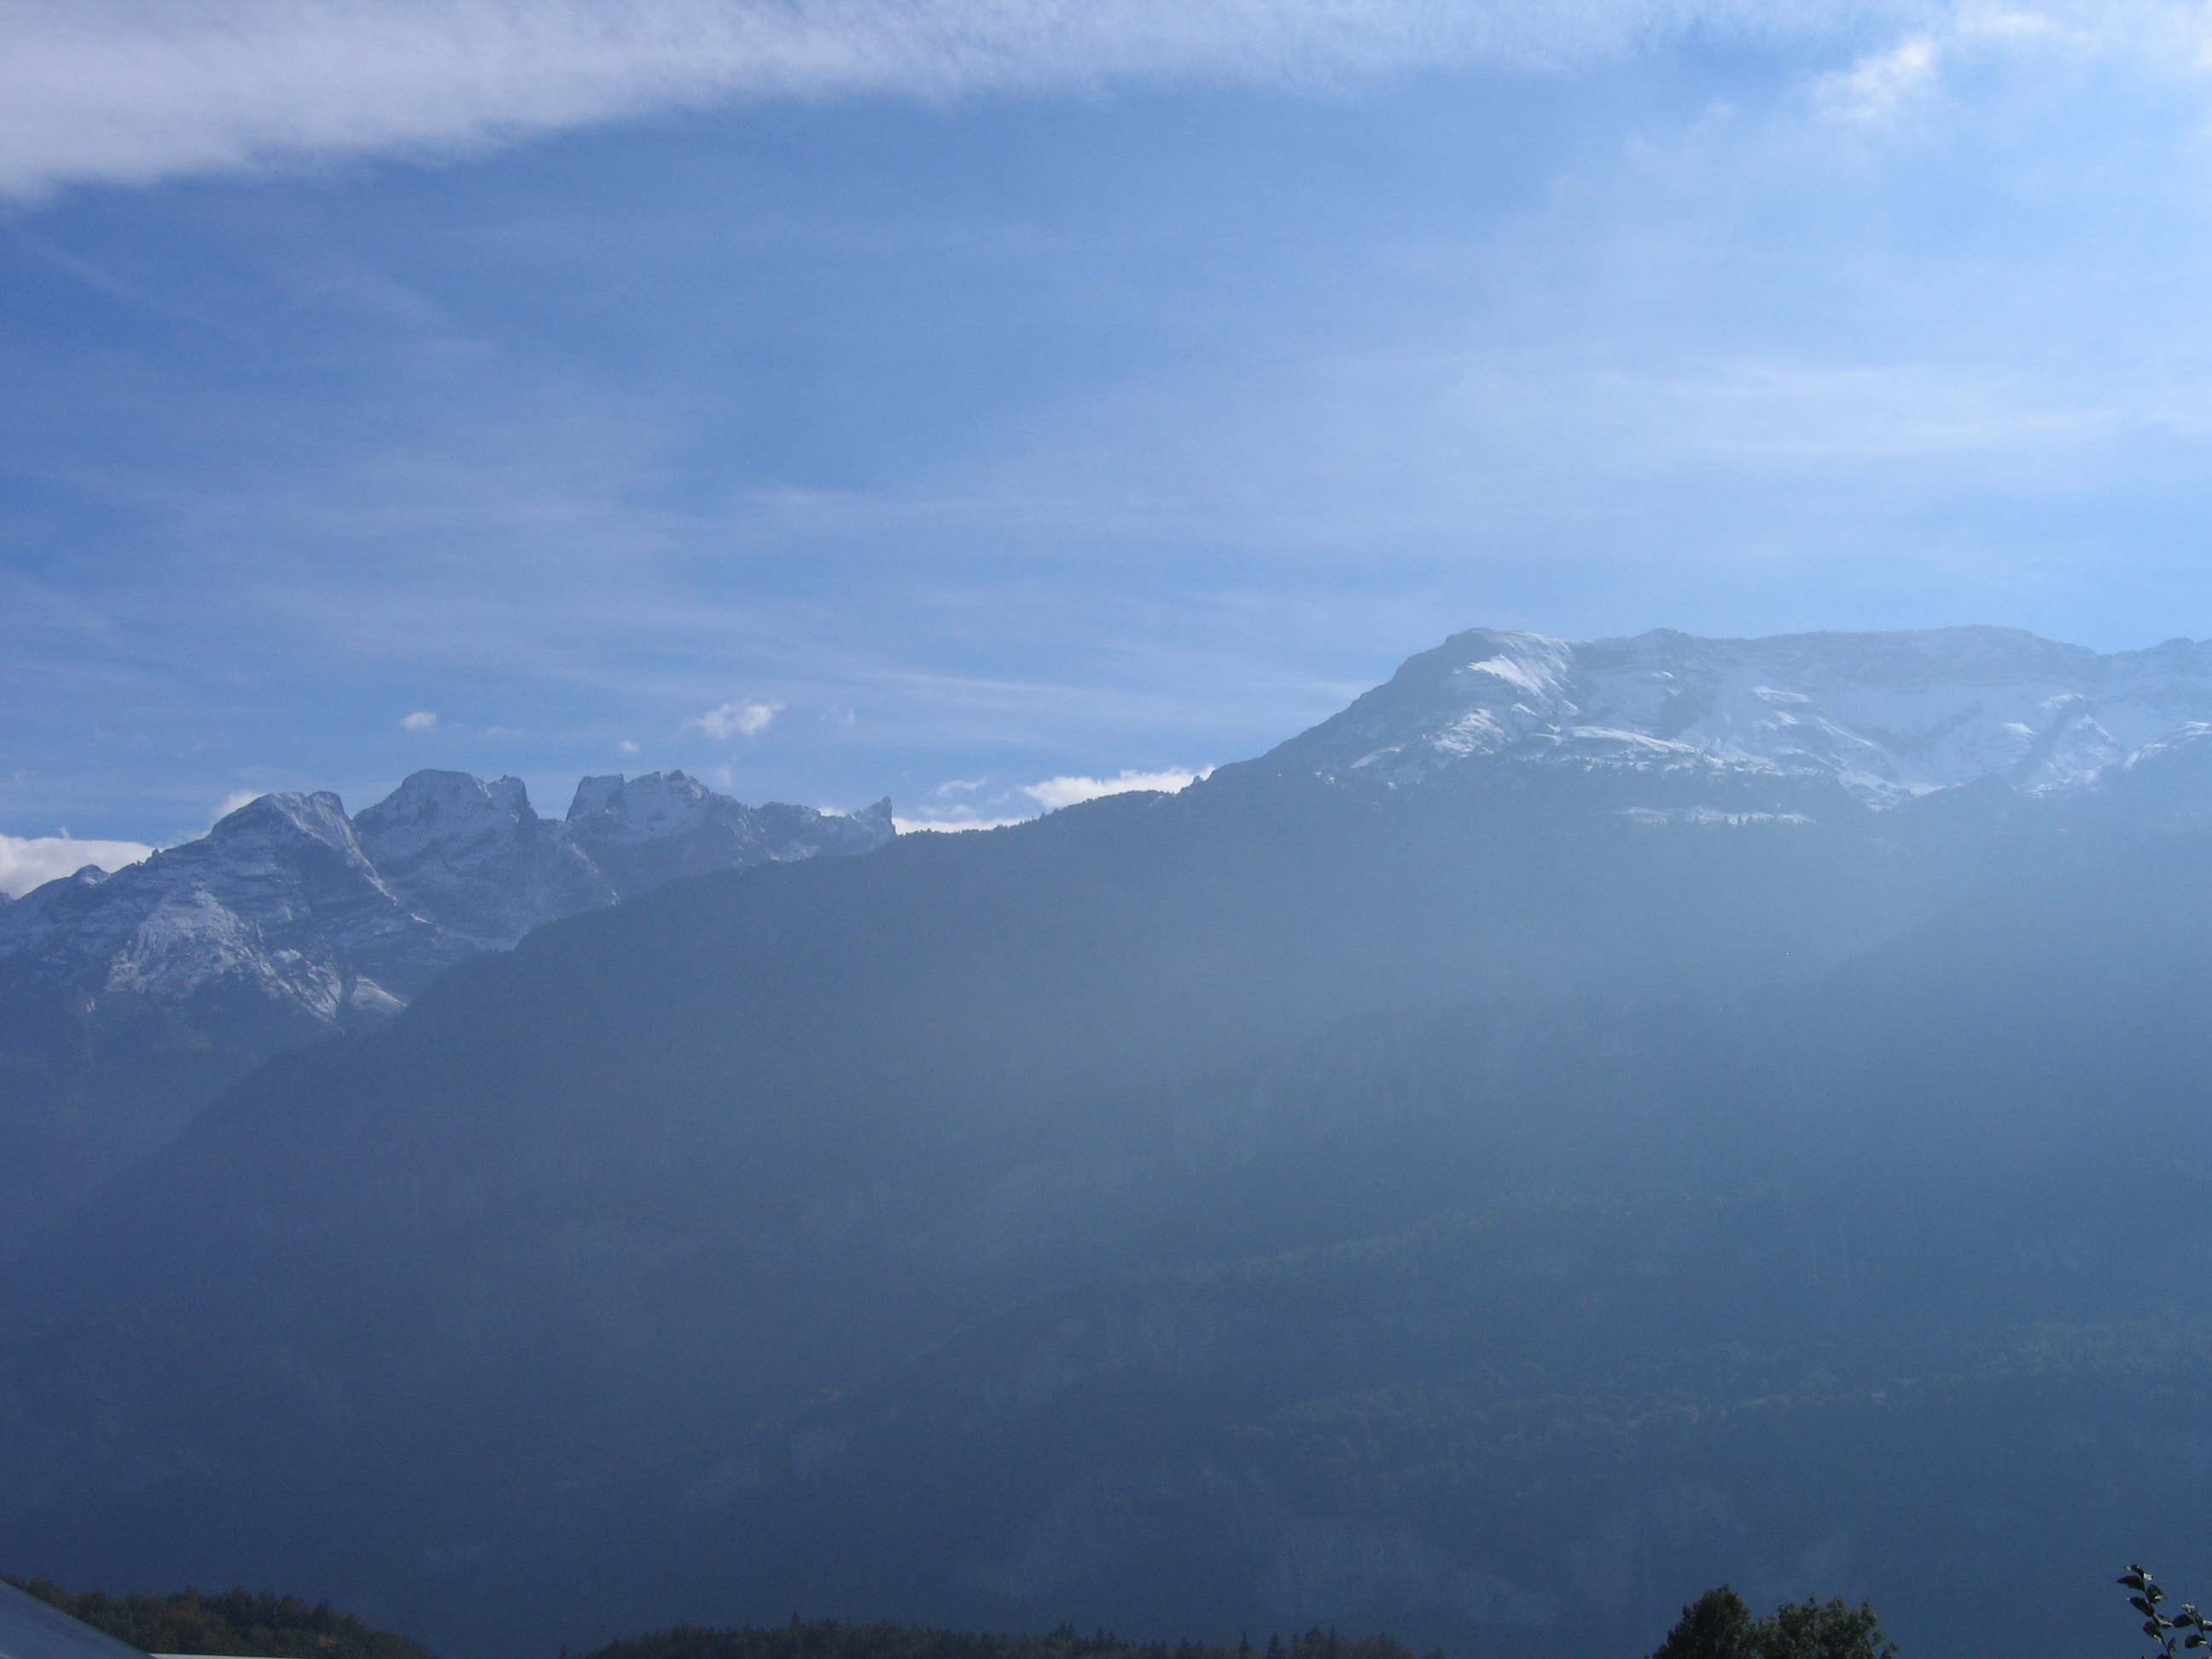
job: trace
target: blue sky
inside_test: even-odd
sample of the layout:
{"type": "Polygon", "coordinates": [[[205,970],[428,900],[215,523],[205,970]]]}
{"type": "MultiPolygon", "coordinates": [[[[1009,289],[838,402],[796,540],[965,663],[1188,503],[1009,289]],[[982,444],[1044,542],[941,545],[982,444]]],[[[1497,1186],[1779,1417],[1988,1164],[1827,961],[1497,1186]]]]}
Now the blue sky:
{"type": "Polygon", "coordinates": [[[660,5],[27,3],[0,21],[1,836],[167,842],[199,832],[226,801],[270,788],[333,787],[359,807],[422,765],[520,775],[556,814],[580,774],[683,768],[741,796],[850,806],[889,793],[909,819],[1013,817],[1081,792],[1060,780],[1187,771],[1255,753],[1322,717],[1449,631],[1485,623],[1582,637],[1668,626],[1711,634],[2000,622],[2110,649],[2212,634],[2204,526],[2212,496],[2212,26],[2185,8],[1674,3],[1511,5],[1231,0],[670,0],[660,5]]]}

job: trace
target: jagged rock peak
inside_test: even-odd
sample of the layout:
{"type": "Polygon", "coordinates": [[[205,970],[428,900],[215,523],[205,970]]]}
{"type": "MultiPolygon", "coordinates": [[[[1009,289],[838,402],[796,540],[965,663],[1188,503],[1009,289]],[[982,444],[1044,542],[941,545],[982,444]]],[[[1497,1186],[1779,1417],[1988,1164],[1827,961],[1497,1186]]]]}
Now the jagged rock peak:
{"type": "Polygon", "coordinates": [[[891,836],[889,802],[850,817],[780,804],[750,808],[680,773],[586,779],[567,822],[540,820],[520,780],[427,769],[408,776],[391,795],[349,819],[336,793],[280,792],[261,796],[222,817],[204,838],[168,848],[111,876],[94,866],[42,886],[0,914],[0,966],[43,982],[166,1000],[184,1000],[210,987],[242,985],[322,1024],[393,1012],[451,963],[480,951],[507,947],[535,927],[643,892],[673,878],[763,862],[866,851],[891,836]]]}
{"type": "Polygon", "coordinates": [[[2135,754],[2212,718],[2212,645],[2177,639],[2150,649],[2106,655],[2011,629],[1969,627],[1896,633],[1816,633],[1746,640],[1703,639],[1665,629],[1628,638],[1573,641],[1512,631],[1472,629],[1408,660],[1389,682],[1264,758],[1270,769],[1396,787],[1516,762],[1609,773],[1704,773],[1829,781],[1875,805],[1993,776],[2032,793],[2080,787],[2111,773],[2135,754]]]}
{"type": "Polygon", "coordinates": [[[635,834],[649,835],[695,827],[714,815],[717,806],[747,811],[742,803],[709,790],[705,784],[679,770],[651,774],[628,780],[621,774],[580,778],[565,821],[572,824],[585,817],[598,817],[611,824],[618,823],[635,834]]]}
{"type": "MultiPolygon", "coordinates": [[[[307,837],[347,855],[357,852],[356,836],[339,797],[332,792],[322,791],[314,793],[276,792],[258,797],[219,819],[204,840],[218,847],[234,847],[257,839],[307,837]]],[[[185,843],[183,848],[166,849],[173,854],[199,843],[185,843]]]]}
{"type": "Polygon", "coordinates": [[[566,843],[582,850],[623,896],[643,891],[678,877],[769,861],[788,861],[828,854],[854,854],[872,850],[894,835],[888,800],[854,814],[836,814],[790,804],[766,803],[755,808],[710,790],[702,782],[678,770],[625,780],[620,774],[581,779],[560,832],[566,843]]]}
{"type": "Polygon", "coordinates": [[[403,824],[428,837],[447,825],[491,818],[514,823],[538,818],[531,807],[531,793],[520,779],[496,779],[490,784],[468,772],[410,772],[398,787],[374,805],[354,814],[354,830],[366,835],[373,825],[386,834],[403,834],[403,824]]]}

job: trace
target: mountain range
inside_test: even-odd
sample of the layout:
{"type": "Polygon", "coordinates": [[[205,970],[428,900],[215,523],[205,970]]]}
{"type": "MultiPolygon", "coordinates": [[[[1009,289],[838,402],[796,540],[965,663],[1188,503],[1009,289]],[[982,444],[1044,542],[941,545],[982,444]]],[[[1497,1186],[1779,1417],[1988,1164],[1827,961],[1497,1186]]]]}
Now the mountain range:
{"type": "Polygon", "coordinates": [[[1887,635],[1819,634],[1717,641],[1661,629],[1631,638],[1574,643],[1524,634],[1472,630],[1408,661],[1390,681],[1257,763],[1281,773],[1396,787],[1503,775],[1529,769],[1637,779],[1648,811],[1663,810],[1661,781],[1711,810],[1743,793],[1826,787],[1877,809],[1989,781],[2032,798],[2056,798],[2114,785],[2212,736],[2212,648],[2179,638],[2148,650],[2106,655],[2006,629],[1966,628],[1887,635]]]}
{"type": "Polygon", "coordinates": [[[201,1106],[268,1055],[339,1030],[386,1022],[453,964],[482,951],[508,949],[536,926],[647,891],[680,876],[876,848],[892,836],[889,801],[848,816],[776,804],[749,808],[679,773],[583,779],[564,820],[541,820],[520,780],[426,770],[408,777],[391,796],[351,817],[331,793],[266,794],[223,817],[207,835],[110,874],[94,866],[37,888],[0,911],[0,1069],[9,1079],[0,1121],[10,1177],[0,1182],[0,1246],[102,1174],[169,1139],[201,1106]]]}
{"type": "Polygon", "coordinates": [[[273,1054],[0,1267],[0,1563],[74,1583],[281,1583],[493,1659],[674,1623],[887,1617],[981,1629],[1096,1626],[1218,1638],[1322,1624],[1380,1629],[1463,1659],[1648,1650],[1700,1589],[1873,1598],[1908,1650],[2072,1649],[2099,1638],[2116,1564],[2194,1560],[2212,1391],[2212,1130],[2201,1105],[2212,1079],[2212,646],[2103,655],[2001,629],[1569,642],[1483,629],[1455,636],[1322,726],[1176,793],[1115,795],[1011,828],[690,875],[467,954],[390,1015],[273,1054]]]}

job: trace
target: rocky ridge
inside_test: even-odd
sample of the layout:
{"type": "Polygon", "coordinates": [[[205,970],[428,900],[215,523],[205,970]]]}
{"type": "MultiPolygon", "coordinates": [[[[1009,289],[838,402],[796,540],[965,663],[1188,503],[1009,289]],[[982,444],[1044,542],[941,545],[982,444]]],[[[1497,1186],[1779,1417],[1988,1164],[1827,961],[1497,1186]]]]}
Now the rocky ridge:
{"type": "Polygon", "coordinates": [[[441,971],[470,954],[509,947],[533,927],[648,890],[681,875],[874,848],[893,835],[888,801],[847,816],[781,804],[748,807],[680,773],[585,778],[564,821],[539,818],[520,780],[427,770],[410,775],[391,796],[349,818],[335,793],[272,793],[229,813],[202,837],[109,875],[93,866],[34,890],[0,915],[0,982],[67,988],[90,1002],[112,995],[177,1003],[218,991],[250,992],[328,1026],[393,1013],[441,971]]]}

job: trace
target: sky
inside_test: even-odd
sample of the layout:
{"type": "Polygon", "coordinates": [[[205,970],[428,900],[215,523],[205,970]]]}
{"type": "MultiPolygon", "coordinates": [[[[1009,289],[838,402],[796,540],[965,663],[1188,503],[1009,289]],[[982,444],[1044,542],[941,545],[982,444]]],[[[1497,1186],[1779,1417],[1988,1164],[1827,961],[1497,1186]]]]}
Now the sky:
{"type": "Polygon", "coordinates": [[[2165,3],[1990,6],[1920,0],[18,0],[0,27],[0,890],[201,833],[223,809],[268,789],[332,789],[358,809],[423,766],[522,777],[552,816],[585,775],[682,769],[736,796],[848,809],[888,795],[903,822],[998,822],[1130,783],[1171,784],[1290,737],[1455,630],[1487,625],[1589,638],[1667,626],[1712,635],[2000,623],[2112,651],[2212,634],[2212,19],[2165,3]]]}

